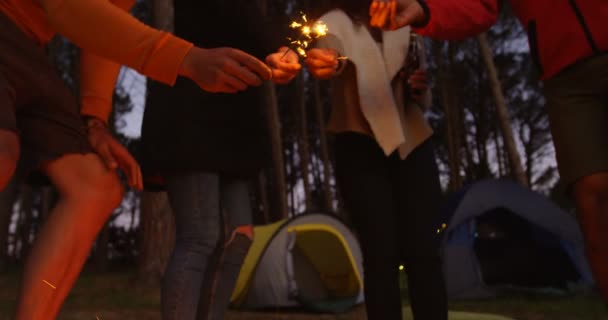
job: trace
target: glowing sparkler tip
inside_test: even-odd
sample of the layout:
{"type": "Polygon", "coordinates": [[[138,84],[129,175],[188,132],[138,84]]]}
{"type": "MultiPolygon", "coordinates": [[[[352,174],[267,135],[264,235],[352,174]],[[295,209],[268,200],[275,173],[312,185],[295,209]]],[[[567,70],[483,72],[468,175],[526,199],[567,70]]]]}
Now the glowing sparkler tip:
{"type": "Polygon", "coordinates": [[[300,12],[301,20],[292,21],[289,26],[291,29],[295,29],[300,31],[301,35],[295,41],[291,38],[287,38],[293,46],[290,50],[292,50],[302,57],[307,57],[306,50],[309,46],[313,40],[327,35],[328,31],[327,25],[321,21],[317,21],[310,25],[305,13],[300,12]]]}

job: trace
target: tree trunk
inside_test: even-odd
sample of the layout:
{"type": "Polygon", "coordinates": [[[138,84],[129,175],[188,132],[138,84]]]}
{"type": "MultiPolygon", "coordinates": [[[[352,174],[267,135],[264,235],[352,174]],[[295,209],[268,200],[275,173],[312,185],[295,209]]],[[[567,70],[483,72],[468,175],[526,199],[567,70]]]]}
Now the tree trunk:
{"type": "Polygon", "coordinates": [[[505,147],[511,167],[512,173],[517,181],[524,186],[528,186],[526,175],[516,146],[505,98],[502,91],[502,87],[498,77],[496,66],[495,66],[491,49],[484,32],[477,37],[480,49],[480,53],[486,66],[488,72],[488,76],[492,90],[496,105],[498,119],[502,134],[505,147]]]}
{"type": "Polygon", "coordinates": [[[140,250],[138,260],[138,280],[146,284],[150,284],[154,285],[160,283],[163,274],[173,248],[175,240],[175,228],[173,216],[166,192],[142,192],[140,199],[140,208],[139,245],[140,250]]]}
{"type": "MultiPolygon", "coordinates": [[[[174,245],[175,233],[175,225],[171,209],[166,192],[143,192],[140,196],[139,204],[140,212],[140,221],[138,233],[139,249],[137,279],[145,284],[159,284],[163,274],[174,245]]],[[[171,33],[174,29],[174,22],[173,0],[148,0],[150,3],[152,23],[155,27],[171,33]]]]}
{"type": "Polygon", "coordinates": [[[334,197],[331,186],[331,164],[329,152],[329,149],[325,127],[325,117],[321,95],[319,80],[314,79],[314,86],[315,106],[317,123],[319,128],[320,154],[323,172],[323,182],[324,210],[327,212],[335,212],[334,205],[334,197]]]}
{"type": "Polygon", "coordinates": [[[274,84],[270,82],[264,82],[264,88],[265,94],[264,94],[266,109],[267,123],[268,123],[274,171],[272,171],[274,178],[273,184],[275,189],[273,193],[275,198],[274,201],[276,208],[273,215],[275,221],[288,217],[287,191],[284,156],[283,151],[283,142],[281,132],[281,125],[277,98],[274,84]]]}
{"type": "Polygon", "coordinates": [[[306,98],[305,91],[306,83],[302,73],[299,73],[296,79],[296,101],[294,105],[296,106],[297,124],[298,150],[301,175],[303,181],[304,191],[304,197],[305,211],[311,210],[313,205],[310,180],[310,155],[308,137],[308,125],[306,107],[306,98]]]}
{"type": "Polygon", "coordinates": [[[268,194],[268,187],[267,178],[265,172],[261,172],[258,177],[258,187],[257,185],[258,193],[257,191],[258,197],[258,201],[261,202],[262,210],[262,224],[267,224],[271,222],[270,209],[270,204],[268,194]]]}
{"type": "MultiPolygon", "coordinates": [[[[438,75],[439,85],[441,89],[442,102],[445,114],[446,128],[446,136],[448,148],[448,158],[450,174],[449,184],[448,188],[453,191],[460,189],[462,185],[462,178],[460,173],[462,161],[460,153],[461,142],[460,139],[461,135],[459,130],[460,122],[459,111],[455,109],[454,98],[453,79],[451,75],[451,70],[450,66],[451,60],[449,56],[452,54],[452,50],[448,49],[448,57],[446,58],[439,42],[435,42],[434,49],[434,54],[438,62],[438,75]]],[[[449,42],[448,48],[452,46],[449,42]]]]}

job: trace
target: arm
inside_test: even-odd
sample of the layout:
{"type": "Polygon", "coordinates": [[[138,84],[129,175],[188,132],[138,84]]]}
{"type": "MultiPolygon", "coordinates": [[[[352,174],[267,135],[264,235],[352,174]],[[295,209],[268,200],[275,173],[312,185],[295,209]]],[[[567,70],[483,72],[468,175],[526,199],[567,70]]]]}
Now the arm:
{"type": "Polygon", "coordinates": [[[81,58],[80,76],[81,86],[80,100],[81,108],[80,113],[85,116],[89,142],[94,151],[98,154],[109,169],[121,169],[127,178],[129,185],[138,190],[143,189],[143,181],[141,171],[137,162],[125,147],[116,140],[108,128],[107,122],[112,111],[112,100],[117,77],[120,70],[120,65],[85,51],[82,51],[81,58]]]}
{"type": "MultiPolygon", "coordinates": [[[[416,29],[415,25],[413,30],[417,33],[438,39],[452,40],[456,40],[474,36],[487,30],[497,21],[499,11],[498,0],[426,0],[426,15],[429,22],[424,26],[416,29]]],[[[425,2],[421,1],[424,8],[425,2]]]]}
{"type": "Polygon", "coordinates": [[[411,25],[416,32],[436,39],[455,40],[476,35],[486,30],[496,22],[499,9],[498,0],[374,0],[370,6],[371,26],[388,29],[395,29],[411,25]]]}
{"type": "Polygon", "coordinates": [[[263,62],[244,52],[231,48],[222,48],[206,49],[195,47],[190,43],[172,35],[146,26],[119,8],[132,4],[134,0],[114,0],[119,6],[111,4],[106,0],[39,0],[46,11],[49,22],[54,29],[82,48],[118,63],[127,65],[156,80],[172,85],[179,74],[192,79],[203,89],[212,92],[225,92],[232,93],[244,90],[249,86],[260,86],[263,79],[270,79],[271,71],[263,62]]]}
{"type": "Polygon", "coordinates": [[[49,22],[55,30],[82,48],[121,64],[127,65],[156,80],[170,84],[175,82],[183,60],[192,47],[192,44],[169,34],[149,27],[140,22],[123,11],[133,4],[134,0],[126,0],[116,1],[116,5],[111,4],[106,0],[40,0],[47,14],[49,22]]]}

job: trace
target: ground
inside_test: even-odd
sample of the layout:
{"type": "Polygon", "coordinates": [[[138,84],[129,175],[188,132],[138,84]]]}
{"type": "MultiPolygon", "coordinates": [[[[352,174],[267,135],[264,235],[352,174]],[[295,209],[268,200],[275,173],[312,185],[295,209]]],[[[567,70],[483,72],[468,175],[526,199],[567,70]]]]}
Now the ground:
{"type": "MultiPolygon", "coordinates": [[[[128,320],[132,319],[143,320],[160,320],[159,309],[159,291],[157,287],[146,287],[138,286],[132,281],[133,277],[128,272],[99,274],[85,273],[79,280],[68,299],[59,318],[61,320],[128,320]]],[[[595,296],[564,296],[529,294],[519,294],[508,297],[482,301],[453,302],[449,309],[455,312],[450,315],[450,320],[492,320],[487,317],[475,317],[462,312],[470,312],[500,315],[519,320],[608,320],[608,313],[603,303],[595,296]]],[[[231,312],[227,320],[327,320],[364,320],[364,309],[360,307],[347,314],[336,316],[326,315],[286,314],[277,312],[259,313],[231,312]]],[[[0,274],[0,320],[9,320],[14,306],[18,280],[15,273],[0,274]]],[[[412,319],[408,314],[405,319],[412,319]]]]}

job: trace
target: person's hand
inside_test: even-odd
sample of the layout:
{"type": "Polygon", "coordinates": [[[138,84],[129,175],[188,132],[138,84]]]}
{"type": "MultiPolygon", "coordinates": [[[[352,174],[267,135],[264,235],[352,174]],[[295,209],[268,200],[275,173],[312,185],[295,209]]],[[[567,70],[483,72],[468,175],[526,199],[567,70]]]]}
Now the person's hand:
{"type": "Polygon", "coordinates": [[[339,66],[338,53],[335,49],[316,48],[312,48],[307,53],[307,57],[305,63],[308,69],[313,76],[319,79],[325,80],[329,79],[334,76],[339,66]]]}
{"type": "Polygon", "coordinates": [[[272,82],[279,84],[286,84],[294,78],[301,69],[301,65],[299,62],[299,56],[292,50],[287,47],[282,47],[276,52],[271,54],[266,57],[266,62],[272,71],[272,82]]]}
{"type": "Polygon", "coordinates": [[[205,91],[216,93],[220,92],[225,93],[234,93],[245,90],[251,86],[258,86],[262,84],[262,80],[268,80],[272,77],[272,72],[268,66],[256,58],[240,50],[231,48],[222,48],[206,49],[194,47],[187,54],[182,63],[179,74],[191,79],[199,85],[205,91]]]}
{"type": "Polygon", "coordinates": [[[418,69],[411,75],[407,81],[412,99],[419,103],[422,103],[424,99],[424,95],[428,88],[428,81],[427,72],[423,69],[418,69]]]}
{"type": "Polygon", "coordinates": [[[370,22],[370,26],[379,28],[393,30],[423,21],[425,18],[425,14],[423,9],[419,2],[415,0],[374,0],[370,7],[369,13],[371,18],[370,22]]]}
{"type": "Polygon", "coordinates": [[[114,170],[120,168],[126,176],[130,186],[137,190],[143,190],[143,182],[141,170],[137,162],[125,147],[120,144],[112,135],[105,125],[101,120],[94,118],[87,119],[88,135],[88,140],[94,151],[100,156],[102,160],[109,169],[114,170]]]}

